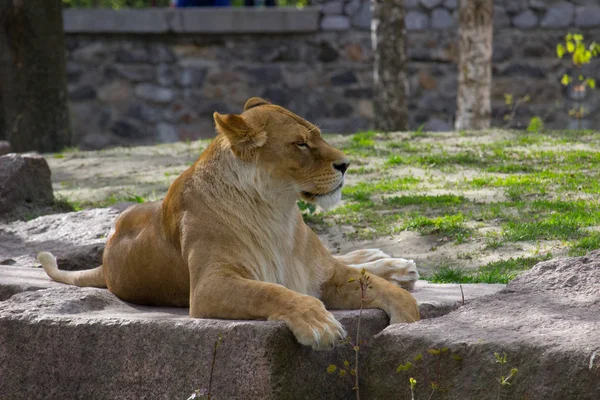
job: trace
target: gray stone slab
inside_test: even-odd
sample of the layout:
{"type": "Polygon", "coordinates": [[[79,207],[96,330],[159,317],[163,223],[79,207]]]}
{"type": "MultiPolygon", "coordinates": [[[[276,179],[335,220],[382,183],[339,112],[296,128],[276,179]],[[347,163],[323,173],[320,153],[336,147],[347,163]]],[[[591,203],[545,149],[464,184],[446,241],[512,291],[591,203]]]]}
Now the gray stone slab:
{"type": "Polygon", "coordinates": [[[67,33],[139,33],[166,33],[171,29],[164,14],[169,11],[161,9],[142,9],[138,10],[126,9],[123,10],[70,8],[63,11],[63,17],[64,31],[67,33]]]}
{"type": "Polygon", "coordinates": [[[426,14],[419,11],[412,10],[408,11],[405,17],[405,23],[406,29],[410,31],[413,30],[415,31],[428,29],[429,25],[429,18],[426,14]]]}
{"type": "Polygon", "coordinates": [[[333,31],[348,30],[350,27],[350,21],[349,17],[340,15],[328,15],[324,16],[321,22],[320,29],[326,31],[333,31]]]}
{"type": "Polygon", "coordinates": [[[37,263],[36,258],[37,253],[41,251],[51,251],[58,259],[59,267],[68,270],[92,268],[101,264],[101,259],[106,239],[112,228],[117,215],[132,203],[121,203],[110,208],[84,210],[84,211],[42,216],[28,221],[15,221],[8,224],[0,225],[0,265],[5,265],[23,267],[32,267],[37,263]]]}
{"type": "Polygon", "coordinates": [[[448,349],[442,357],[442,372],[439,379],[440,387],[449,389],[448,398],[470,399],[523,398],[596,400],[600,390],[600,250],[583,257],[552,260],[540,263],[510,283],[505,289],[494,295],[476,299],[458,310],[439,318],[425,320],[413,325],[395,325],[387,328],[373,339],[366,374],[374,378],[367,381],[363,397],[378,399],[391,398],[399,393],[409,393],[408,380],[411,375],[417,379],[416,398],[426,397],[430,392],[428,379],[416,368],[397,374],[396,370],[399,364],[411,361],[422,370],[435,377],[437,358],[427,352],[431,349],[448,349]],[[508,376],[510,368],[517,368],[519,372],[509,381],[510,385],[501,386],[498,382],[501,376],[508,376]],[[494,356],[494,352],[506,355],[507,361],[502,372],[494,356]],[[420,354],[424,356],[421,361],[414,360],[420,354]],[[455,361],[451,355],[459,356],[461,361],[455,361]]]}
{"type": "Polygon", "coordinates": [[[442,0],[420,0],[421,3],[425,8],[432,9],[436,7],[442,3],[442,0]]]}
{"type": "Polygon", "coordinates": [[[321,5],[321,10],[323,14],[328,15],[338,15],[343,13],[344,7],[344,2],[341,0],[331,0],[321,5]]]}
{"type": "Polygon", "coordinates": [[[319,29],[320,7],[306,7],[302,9],[288,8],[220,8],[154,9],[125,9],[121,10],[99,9],[67,9],[63,11],[64,29],[65,33],[139,33],[162,34],[170,32],[181,33],[275,33],[298,32],[314,32],[319,29]]]}
{"type": "Polygon", "coordinates": [[[592,27],[596,27],[600,26],[600,5],[590,5],[586,6],[578,7],[576,9],[575,22],[576,27],[582,27],[587,28],[592,27]]]}
{"type": "Polygon", "coordinates": [[[357,12],[353,16],[351,22],[353,27],[362,30],[370,30],[371,26],[372,13],[371,10],[370,2],[362,2],[361,6],[357,12]]]}
{"type": "MultiPolygon", "coordinates": [[[[32,399],[43,393],[45,399],[138,399],[150,394],[153,399],[187,399],[195,390],[207,387],[214,343],[219,334],[223,335],[223,342],[217,353],[213,383],[214,398],[307,399],[352,399],[354,395],[347,381],[325,373],[328,364],[342,364],[345,359],[351,360],[354,354],[348,345],[340,345],[330,352],[317,352],[298,344],[283,322],[267,321],[241,321],[189,319],[185,308],[151,307],[138,306],[123,302],[104,289],[74,287],[51,282],[40,269],[0,266],[0,301],[0,325],[0,371],[4,372],[0,385],[0,392],[12,399],[32,399]]],[[[419,281],[414,294],[419,300],[425,316],[433,309],[449,311],[461,301],[459,285],[434,285],[419,281]]],[[[385,328],[389,321],[382,310],[363,310],[361,329],[365,357],[371,352],[370,338],[385,328]]],[[[357,311],[333,311],[336,317],[353,336],[356,331],[357,311]]],[[[465,298],[470,299],[478,295],[496,292],[501,285],[465,285],[465,298]]]]}
{"type": "Polygon", "coordinates": [[[453,10],[457,8],[458,6],[458,0],[445,0],[443,4],[444,6],[445,7],[451,10],[453,10]]]}
{"type": "Polygon", "coordinates": [[[530,29],[536,26],[538,22],[538,18],[534,12],[530,10],[525,10],[514,17],[512,21],[513,25],[518,28],[526,29],[530,29]]]}
{"type": "Polygon", "coordinates": [[[565,2],[561,2],[551,6],[547,11],[540,24],[541,27],[548,28],[564,28],[570,26],[573,20],[575,8],[572,3],[565,2]]]}
{"type": "Polygon", "coordinates": [[[42,268],[31,268],[0,266],[0,301],[3,301],[18,293],[46,289],[56,287],[65,287],[64,284],[50,280],[42,268]]]}
{"type": "Polygon", "coordinates": [[[433,10],[431,17],[431,24],[433,29],[448,29],[452,28],[456,26],[456,22],[455,20],[449,11],[443,8],[437,8],[433,10]]]}
{"type": "Polygon", "coordinates": [[[189,9],[180,15],[182,23],[181,30],[174,29],[175,32],[194,33],[274,33],[297,32],[313,32],[318,30],[319,24],[320,11],[318,7],[306,7],[300,10],[293,8],[239,8],[189,9]]]}

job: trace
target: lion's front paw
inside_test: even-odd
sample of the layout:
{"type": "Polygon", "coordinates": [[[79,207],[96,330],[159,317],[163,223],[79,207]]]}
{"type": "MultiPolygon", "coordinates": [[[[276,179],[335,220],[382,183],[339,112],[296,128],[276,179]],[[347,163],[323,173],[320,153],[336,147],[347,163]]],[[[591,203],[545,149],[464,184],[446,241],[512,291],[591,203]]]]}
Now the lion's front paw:
{"type": "Polygon", "coordinates": [[[291,310],[283,313],[279,316],[271,319],[279,319],[285,321],[299,343],[309,346],[317,350],[324,350],[333,348],[337,340],[345,338],[347,334],[344,328],[326,308],[320,300],[310,296],[304,296],[303,298],[294,302],[294,306],[291,310]]]}
{"type": "Polygon", "coordinates": [[[408,290],[414,289],[415,283],[419,278],[419,274],[416,265],[414,261],[401,258],[390,258],[388,259],[378,260],[377,263],[378,275],[391,282],[408,290]]]}

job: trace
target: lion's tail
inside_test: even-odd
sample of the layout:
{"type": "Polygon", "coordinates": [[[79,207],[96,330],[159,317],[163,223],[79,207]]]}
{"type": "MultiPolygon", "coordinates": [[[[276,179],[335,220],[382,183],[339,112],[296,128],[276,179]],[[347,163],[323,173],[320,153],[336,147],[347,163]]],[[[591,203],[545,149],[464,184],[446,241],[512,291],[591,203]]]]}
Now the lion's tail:
{"type": "Polygon", "coordinates": [[[37,257],[38,260],[42,265],[49,277],[58,282],[81,287],[96,287],[105,288],[107,287],[101,266],[89,270],[75,271],[67,271],[59,270],[56,259],[50,252],[40,252],[37,257]]]}

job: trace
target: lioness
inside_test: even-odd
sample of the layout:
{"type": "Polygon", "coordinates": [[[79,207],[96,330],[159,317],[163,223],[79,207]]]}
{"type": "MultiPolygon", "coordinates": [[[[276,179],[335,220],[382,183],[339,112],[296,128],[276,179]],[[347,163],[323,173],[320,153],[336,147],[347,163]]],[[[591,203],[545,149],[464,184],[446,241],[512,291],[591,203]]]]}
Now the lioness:
{"type": "Polygon", "coordinates": [[[348,279],[360,277],[360,268],[365,267],[373,276],[366,307],[384,309],[393,323],[417,321],[420,317],[416,301],[408,292],[390,281],[411,288],[418,276],[414,263],[401,259],[393,259],[378,250],[362,250],[339,257],[333,257],[303,220],[296,203],[299,198],[328,208],[338,201],[349,161],[344,154],[326,143],[317,127],[289,111],[259,98],[247,100],[243,114],[214,115],[218,135],[193,165],[174,181],[163,201],[132,206],[120,215],[104,250],[102,266],[90,270],[73,272],[58,270],[55,257],[48,253],[40,253],[38,258],[48,275],[56,281],[79,286],[106,287],[119,298],[136,304],[190,307],[189,316],[206,318],[283,320],[300,343],[319,349],[331,347],[337,339],[346,336],[344,329],[325,307],[336,309],[357,309],[361,299],[348,279]]]}

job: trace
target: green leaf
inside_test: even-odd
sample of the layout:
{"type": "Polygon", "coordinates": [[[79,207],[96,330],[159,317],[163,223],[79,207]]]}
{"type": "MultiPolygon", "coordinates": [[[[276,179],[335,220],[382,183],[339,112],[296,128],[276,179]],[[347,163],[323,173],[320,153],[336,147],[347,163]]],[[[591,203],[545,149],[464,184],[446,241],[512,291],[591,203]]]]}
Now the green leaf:
{"type": "Polygon", "coordinates": [[[420,361],[423,357],[424,356],[420,353],[414,357],[414,361],[420,361]]]}
{"type": "Polygon", "coordinates": [[[573,36],[573,40],[577,41],[575,42],[579,42],[583,41],[584,38],[583,35],[579,34],[574,34],[573,36]]]}
{"type": "Polygon", "coordinates": [[[411,362],[407,362],[404,364],[399,364],[396,371],[398,373],[400,372],[409,370],[413,365],[411,362]]]}
{"type": "Polygon", "coordinates": [[[566,74],[565,73],[561,79],[561,84],[565,86],[567,86],[571,81],[571,77],[568,75],[566,74]]]}
{"type": "Polygon", "coordinates": [[[332,374],[330,373],[334,373],[337,369],[336,365],[330,364],[327,368],[327,373],[332,374]]]}
{"type": "Polygon", "coordinates": [[[557,50],[557,56],[560,58],[562,58],[564,55],[566,51],[566,50],[563,44],[558,44],[557,47],[556,52],[557,50]]]}
{"type": "Polygon", "coordinates": [[[411,388],[415,389],[413,388],[416,386],[417,382],[417,381],[412,377],[410,377],[409,380],[411,388]]]}
{"type": "Polygon", "coordinates": [[[588,78],[587,81],[588,86],[592,89],[595,89],[596,85],[596,83],[595,79],[591,78],[588,78]]]}
{"type": "Polygon", "coordinates": [[[543,121],[540,117],[535,116],[533,117],[532,117],[527,128],[527,131],[532,133],[536,133],[541,131],[542,129],[543,131],[543,121]]]}
{"type": "Polygon", "coordinates": [[[575,44],[571,41],[567,41],[566,44],[566,48],[569,53],[573,53],[575,50],[575,44]]]}

